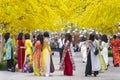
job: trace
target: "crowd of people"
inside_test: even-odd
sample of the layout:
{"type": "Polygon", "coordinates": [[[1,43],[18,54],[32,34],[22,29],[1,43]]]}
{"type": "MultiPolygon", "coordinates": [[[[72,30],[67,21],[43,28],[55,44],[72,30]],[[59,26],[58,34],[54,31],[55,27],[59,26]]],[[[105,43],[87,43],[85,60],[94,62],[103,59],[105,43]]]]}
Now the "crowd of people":
{"type": "MultiPolygon", "coordinates": [[[[32,40],[30,39],[30,35],[28,32],[27,34],[19,33],[17,39],[17,46],[18,64],[18,71],[21,72],[27,73],[31,73],[33,72],[35,76],[49,76],[51,72],[55,72],[53,71],[54,67],[54,64],[52,60],[52,55],[50,43],[51,42],[50,35],[48,32],[44,32],[37,35],[34,35],[32,40]]],[[[115,67],[119,67],[120,65],[120,54],[119,49],[120,45],[120,41],[115,34],[113,37],[113,39],[108,39],[107,35],[101,35],[101,36],[94,33],[92,33],[90,34],[88,39],[82,35],[82,37],[80,34],[80,38],[77,45],[78,51],[80,51],[80,54],[82,54],[82,62],[87,64],[86,65],[85,72],[85,76],[92,75],[92,73],[96,76],[98,75],[100,71],[104,71],[108,69],[109,64],[108,53],[108,48],[110,48],[111,47],[113,55],[113,63],[115,67]]],[[[64,33],[66,34],[61,34],[61,37],[57,40],[56,44],[57,44],[60,57],[60,66],[59,70],[62,70],[64,73],[64,75],[72,76],[73,74],[73,70],[75,70],[75,63],[73,57],[74,48],[75,44],[73,44],[73,38],[71,34],[69,33],[64,33]]],[[[10,37],[10,33],[6,33],[4,36],[5,42],[5,52],[3,56],[3,59],[7,61],[7,70],[10,71],[15,72],[14,55],[14,47],[12,38],[10,37]]]]}
{"type": "Polygon", "coordinates": [[[90,34],[88,41],[87,39],[81,40],[80,45],[79,43],[80,51],[81,55],[82,53],[82,59],[83,63],[86,63],[85,76],[92,75],[93,72],[94,76],[97,76],[101,70],[101,72],[103,72],[108,69],[109,65],[108,52],[108,48],[111,48],[112,50],[113,60],[113,64],[115,67],[119,67],[120,65],[120,54],[119,50],[120,46],[120,41],[116,35],[114,35],[112,39],[109,39],[107,35],[102,35],[90,34]]]}
{"type": "MultiPolygon", "coordinates": [[[[19,33],[17,39],[17,47],[18,63],[18,71],[20,72],[31,73],[33,72],[35,76],[41,76],[39,75],[45,76],[49,76],[50,74],[50,72],[54,72],[54,71],[50,69],[54,69],[54,66],[52,60],[50,44],[50,36],[48,32],[45,32],[42,34],[37,35],[36,39],[33,40],[33,42],[30,38],[30,34],[26,33],[28,34],[19,33]]],[[[73,75],[73,72],[71,71],[75,70],[75,66],[74,61],[72,57],[71,49],[70,45],[72,41],[72,37],[69,33],[65,35],[65,40],[62,44],[61,46],[62,46],[64,42],[64,49],[59,51],[61,51],[61,55],[63,51],[63,56],[60,57],[60,63],[61,61],[60,70],[64,70],[64,75],[73,75]],[[69,67],[71,68],[68,68],[69,67]]],[[[4,36],[5,40],[5,53],[3,57],[5,58],[3,59],[7,61],[7,67],[8,71],[10,71],[15,72],[14,57],[13,49],[14,47],[12,38],[10,37],[10,33],[6,33],[4,36]]]]}

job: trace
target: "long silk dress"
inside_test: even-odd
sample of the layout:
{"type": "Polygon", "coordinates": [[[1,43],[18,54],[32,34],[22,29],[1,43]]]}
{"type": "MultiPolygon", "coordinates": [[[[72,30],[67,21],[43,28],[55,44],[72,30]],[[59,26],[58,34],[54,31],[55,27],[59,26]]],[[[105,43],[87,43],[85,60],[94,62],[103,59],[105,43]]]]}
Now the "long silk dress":
{"type": "Polygon", "coordinates": [[[51,50],[50,45],[48,38],[44,38],[43,48],[41,56],[41,74],[45,76],[49,76],[50,72],[50,54],[51,50]]]}
{"type": "Polygon", "coordinates": [[[35,48],[33,54],[33,63],[34,75],[36,76],[40,76],[41,75],[40,68],[41,64],[40,66],[40,61],[41,55],[42,45],[40,41],[36,41],[35,44],[35,48]]]}
{"type": "Polygon", "coordinates": [[[12,69],[14,66],[14,57],[13,50],[14,48],[13,41],[10,37],[5,44],[5,47],[6,51],[4,56],[4,60],[7,60],[7,67],[9,71],[10,71],[14,70],[12,69]]]}
{"type": "Polygon", "coordinates": [[[82,60],[83,62],[87,62],[87,49],[86,42],[80,42],[79,46],[81,50],[80,49],[80,53],[82,54],[82,60]]]}
{"type": "Polygon", "coordinates": [[[33,72],[32,61],[32,44],[31,40],[27,39],[26,41],[25,39],[25,48],[26,46],[25,55],[25,59],[24,63],[23,72],[29,73],[33,72]]]}
{"type": "Polygon", "coordinates": [[[116,39],[113,39],[111,42],[111,44],[113,55],[114,66],[120,66],[120,55],[119,50],[120,44],[120,40],[116,39]]]}
{"type": "Polygon", "coordinates": [[[102,50],[101,53],[102,54],[106,65],[108,65],[108,48],[109,46],[107,42],[106,44],[103,40],[101,43],[102,50]]]}
{"type": "MultiPolygon", "coordinates": [[[[104,53],[103,49],[101,54],[101,50],[99,48],[99,54],[98,54],[100,62],[100,69],[101,71],[105,71],[107,68],[107,64],[106,66],[105,61],[103,57],[102,52],[104,55],[103,51],[104,53]]],[[[98,47],[100,47],[100,43],[98,41],[97,44],[98,42],[98,47]]]]}
{"type": "Polygon", "coordinates": [[[64,71],[64,75],[73,76],[73,70],[75,70],[75,64],[73,59],[71,50],[70,46],[70,42],[69,41],[66,41],[65,45],[64,43],[64,47],[62,59],[60,66],[60,70],[63,70],[64,71]]]}
{"type": "Polygon", "coordinates": [[[23,68],[23,66],[25,54],[24,41],[22,40],[18,40],[18,68],[21,72],[23,68]]]}

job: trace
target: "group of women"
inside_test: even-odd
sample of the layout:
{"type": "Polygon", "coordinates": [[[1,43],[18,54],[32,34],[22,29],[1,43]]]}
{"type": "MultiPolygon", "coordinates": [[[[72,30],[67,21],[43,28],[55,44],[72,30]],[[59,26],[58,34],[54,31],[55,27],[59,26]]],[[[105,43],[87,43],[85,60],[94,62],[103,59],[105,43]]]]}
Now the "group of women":
{"type": "MultiPolygon", "coordinates": [[[[18,61],[18,71],[21,72],[30,73],[34,72],[35,77],[36,76],[41,76],[39,75],[45,76],[49,76],[51,71],[51,62],[52,64],[51,59],[52,61],[51,56],[51,50],[50,45],[49,34],[48,32],[44,32],[42,36],[42,34],[37,35],[36,39],[37,40],[33,41],[35,43],[32,43],[31,38],[30,40],[30,35],[28,34],[23,35],[23,33],[19,33],[18,36],[17,41],[17,45],[18,61]]],[[[73,70],[75,70],[75,65],[74,61],[72,57],[71,48],[72,37],[69,32],[68,34],[67,32],[64,45],[63,55],[60,67],[60,70],[64,70],[64,75],[67,75],[72,76],[73,74],[73,70]]],[[[6,33],[4,37],[5,37],[5,46],[6,50],[4,56],[6,61],[7,59],[8,71],[13,71],[13,67],[15,72],[14,58],[12,57],[14,56],[13,51],[13,41],[10,37],[10,33],[6,33]]],[[[54,65],[53,66],[54,68],[54,65]]]]}
{"type": "MultiPolygon", "coordinates": [[[[33,40],[34,44],[30,39],[30,35],[29,34],[25,34],[25,36],[23,36],[23,33],[19,33],[17,42],[18,42],[17,52],[18,54],[18,70],[21,72],[29,73],[34,72],[34,75],[37,76],[43,75],[44,76],[48,76],[50,75],[51,65],[51,50],[50,45],[49,34],[48,32],[44,32],[43,36],[42,34],[37,35],[37,38],[34,42],[33,40]]],[[[112,40],[108,43],[108,39],[106,35],[102,35],[101,40],[100,42],[95,34],[90,34],[89,39],[85,41],[86,46],[86,50],[84,51],[88,52],[83,55],[87,54],[86,55],[85,63],[86,62],[85,76],[92,75],[92,73],[96,76],[98,75],[100,70],[104,71],[107,70],[109,64],[108,61],[108,48],[110,44],[113,52],[114,66],[120,66],[120,53],[119,55],[120,39],[119,41],[115,35],[112,40]]],[[[73,70],[75,70],[75,64],[72,55],[71,47],[72,41],[72,36],[70,33],[66,33],[65,36],[64,47],[60,66],[60,70],[62,70],[64,71],[64,75],[72,76],[73,74],[73,70]]],[[[7,60],[7,63],[8,71],[10,71],[14,72],[15,70],[14,60],[13,53],[13,41],[10,37],[10,33],[6,33],[4,37],[5,39],[5,46],[6,50],[4,56],[4,60],[7,60]]],[[[82,47],[81,50],[82,52],[82,47]]]]}
{"type": "Polygon", "coordinates": [[[83,60],[82,58],[83,63],[87,63],[86,64],[85,76],[91,75],[93,71],[95,77],[96,76],[97,76],[100,70],[103,71],[107,70],[108,62],[108,46],[109,48],[108,40],[106,35],[102,35],[100,38],[100,35],[98,40],[98,35],[93,33],[91,34],[90,35],[88,40],[85,40],[81,41],[79,45],[81,54],[82,54],[83,60]]]}
{"type": "MultiPolygon", "coordinates": [[[[18,70],[21,72],[30,73],[34,71],[34,75],[38,76],[40,75],[49,76],[50,72],[50,59],[51,51],[49,43],[49,34],[48,32],[44,32],[44,35],[40,34],[37,36],[37,40],[35,41],[35,45],[32,44],[32,43],[30,39],[30,35],[26,33],[24,37],[23,33],[19,33],[17,42],[18,44],[17,48],[18,56],[18,70]],[[32,47],[34,46],[34,48],[32,47]]],[[[14,48],[13,44],[13,40],[10,37],[10,33],[6,33],[4,36],[5,40],[5,49],[4,60],[7,60],[7,65],[8,71],[10,71],[15,72],[14,57],[13,48],[14,48]]]]}
{"type": "Polygon", "coordinates": [[[112,40],[108,40],[108,39],[107,35],[105,35],[99,36],[99,40],[98,37],[98,35],[94,34],[90,34],[89,38],[90,39],[82,42],[80,42],[79,46],[81,49],[80,48],[82,55],[83,59],[83,63],[86,63],[85,76],[92,75],[93,72],[94,76],[96,76],[100,73],[98,72],[101,71],[103,72],[108,69],[109,64],[108,60],[109,62],[108,57],[108,48],[112,47],[110,48],[112,48],[113,59],[113,63],[115,67],[116,67],[120,66],[120,54],[119,50],[120,46],[120,40],[116,38],[118,37],[115,35],[114,35],[112,40]]]}
{"type": "Polygon", "coordinates": [[[34,71],[34,75],[37,76],[43,75],[45,76],[49,76],[50,72],[50,59],[51,51],[49,43],[49,34],[48,32],[44,32],[43,36],[42,34],[37,35],[37,39],[36,39],[35,43],[32,44],[31,39],[30,41],[30,36],[29,34],[25,34],[25,40],[24,42],[23,35],[21,32],[18,36],[18,67],[19,71],[24,71],[22,72],[30,73],[34,71]],[[24,52],[25,50],[25,54],[24,52]]]}

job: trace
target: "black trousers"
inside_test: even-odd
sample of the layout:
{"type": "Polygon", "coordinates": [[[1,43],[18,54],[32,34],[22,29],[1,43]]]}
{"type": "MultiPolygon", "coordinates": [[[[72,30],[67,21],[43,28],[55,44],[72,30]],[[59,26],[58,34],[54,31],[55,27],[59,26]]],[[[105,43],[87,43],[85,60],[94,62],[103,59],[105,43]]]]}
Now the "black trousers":
{"type": "MultiPolygon", "coordinates": [[[[91,57],[91,53],[89,52],[88,54],[86,67],[85,72],[85,76],[90,75],[92,74],[92,70],[91,57]]],[[[98,75],[100,73],[98,71],[94,71],[94,76],[98,75]]]]}
{"type": "Polygon", "coordinates": [[[88,54],[86,67],[85,72],[86,77],[87,75],[91,75],[92,74],[92,70],[91,59],[91,53],[89,52],[88,54]]]}
{"type": "Polygon", "coordinates": [[[14,68],[14,59],[9,59],[11,60],[7,60],[7,67],[8,69],[12,69],[13,66],[14,68]]]}
{"type": "Polygon", "coordinates": [[[62,58],[63,48],[59,48],[59,50],[60,62],[61,63],[62,58]]]}

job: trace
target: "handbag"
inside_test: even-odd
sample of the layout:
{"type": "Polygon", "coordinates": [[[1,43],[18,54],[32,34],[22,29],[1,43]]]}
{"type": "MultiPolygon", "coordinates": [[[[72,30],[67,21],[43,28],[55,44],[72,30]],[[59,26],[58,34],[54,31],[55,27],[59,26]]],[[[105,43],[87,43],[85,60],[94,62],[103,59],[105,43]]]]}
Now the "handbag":
{"type": "Polygon", "coordinates": [[[50,55],[50,72],[53,73],[55,69],[54,66],[52,59],[52,55],[50,55]]]}
{"type": "Polygon", "coordinates": [[[96,46],[94,54],[97,55],[98,55],[99,51],[96,46]]]}
{"type": "MultiPolygon", "coordinates": [[[[95,49],[94,55],[98,55],[99,51],[96,45],[96,47],[92,44],[95,49]]],[[[97,44],[96,44],[97,45],[97,44]]]]}

